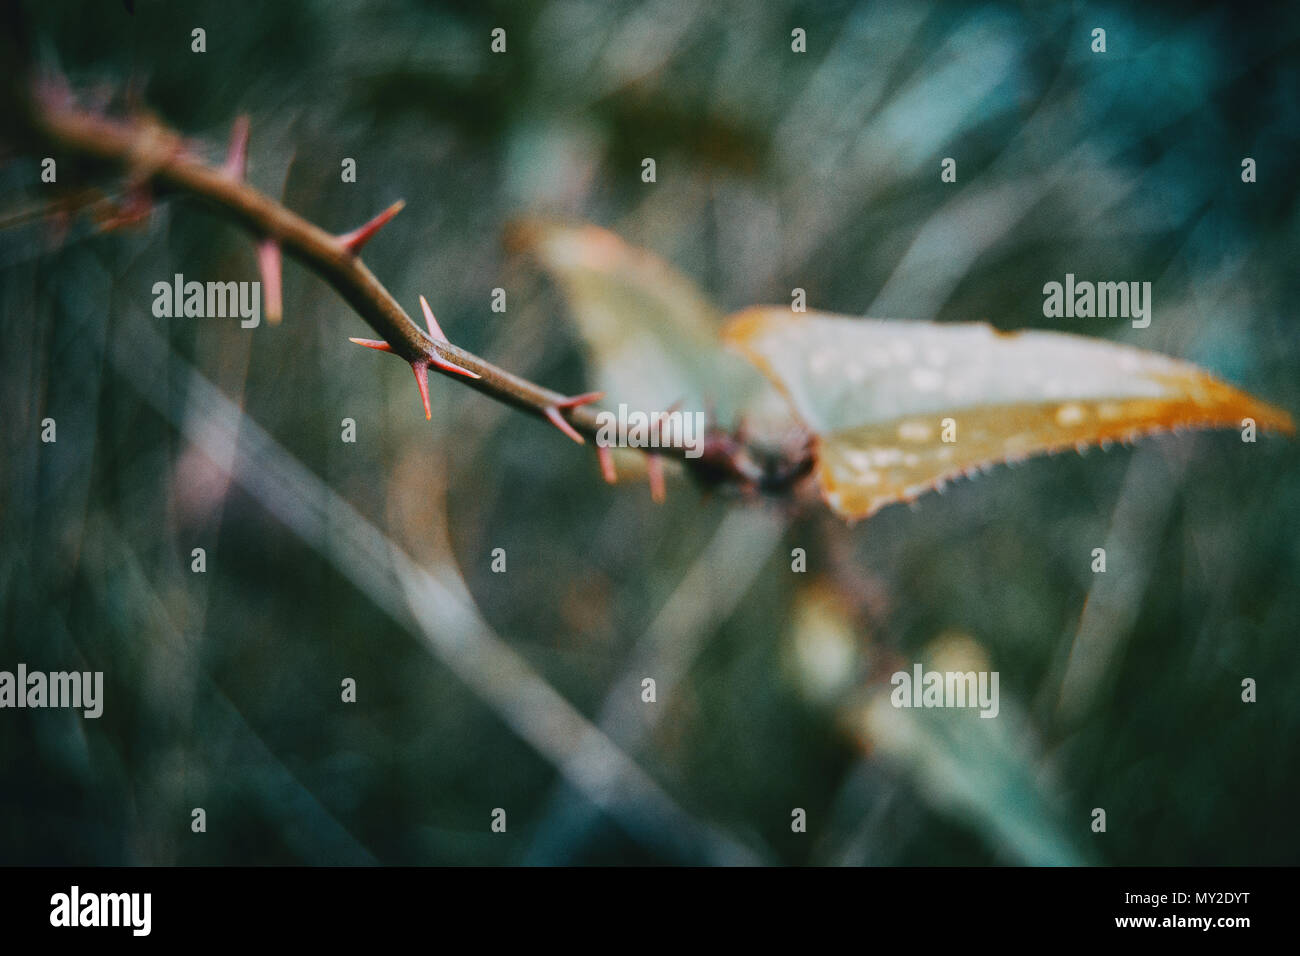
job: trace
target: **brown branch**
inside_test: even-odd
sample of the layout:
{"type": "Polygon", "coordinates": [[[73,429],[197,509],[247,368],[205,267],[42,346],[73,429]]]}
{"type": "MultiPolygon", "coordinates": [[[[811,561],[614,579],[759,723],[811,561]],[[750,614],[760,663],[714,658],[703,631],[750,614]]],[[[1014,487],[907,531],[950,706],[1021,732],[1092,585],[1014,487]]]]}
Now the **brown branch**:
{"type": "MultiPolygon", "coordinates": [[[[128,194],[140,198],[153,186],[200,198],[251,231],[258,240],[258,260],[263,272],[267,320],[278,321],[280,249],[285,250],[331,285],[381,337],[382,341],[353,340],[397,354],[413,366],[427,415],[426,371],[433,369],[496,400],[546,421],[577,441],[599,433],[599,412],[589,404],[602,396],[592,393],[571,397],[533,383],[448,342],[425,304],[427,335],[359,258],[360,248],[403,207],[395,203],[369,223],[344,235],[332,235],[254,188],[245,181],[248,123],[242,118],[235,123],[225,164],[209,166],[193,153],[181,135],[142,111],[117,119],[80,106],[61,79],[36,83],[14,111],[20,125],[56,153],[102,162],[125,171],[128,194]]],[[[792,453],[752,447],[738,434],[710,426],[699,457],[689,457],[684,442],[639,449],[646,453],[654,498],[661,501],[663,489],[659,456],[678,458],[701,485],[786,495],[812,471],[814,460],[811,444],[792,453]]],[[[606,480],[615,477],[609,449],[595,448],[606,480]]]]}
{"type": "MultiPolygon", "coordinates": [[[[242,177],[246,128],[237,123],[230,158],[224,167],[208,166],[191,152],[180,135],[146,114],[114,119],[79,107],[65,87],[47,84],[36,88],[28,118],[33,131],[54,149],[122,167],[136,186],[150,183],[201,198],[248,229],[261,240],[271,240],[329,283],[398,355],[418,368],[425,365],[501,402],[557,425],[557,415],[579,435],[594,436],[598,428],[597,410],[509,372],[457,346],[424,333],[355,252],[397,210],[390,207],[374,227],[339,236],[327,232],[249,185],[242,177]],[[464,376],[458,369],[469,370],[475,377],[464,376]]],[[[660,447],[653,452],[684,457],[684,447],[660,447]]]]}

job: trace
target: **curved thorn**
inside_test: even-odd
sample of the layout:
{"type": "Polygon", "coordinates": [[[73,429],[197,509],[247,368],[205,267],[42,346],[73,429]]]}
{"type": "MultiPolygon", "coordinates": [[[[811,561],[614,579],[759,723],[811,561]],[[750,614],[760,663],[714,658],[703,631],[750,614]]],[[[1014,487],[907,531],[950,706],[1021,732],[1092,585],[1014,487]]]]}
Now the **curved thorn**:
{"type": "Polygon", "coordinates": [[[612,484],[617,483],[617,475],[611,448],[604,445],[596,444],[596,451],[603,478],[607,483],[612,484]]]}
{"type": "Polygon", "coordinates": [[[585,444],[585,440],[559,412],[558,407],[553,405],[546,408],[544,412],[548,420],[558,428],[566,435],[579,444],[585,444]]]}
{"type": "Polygon", "coordinates": [[[394,352],[390,344],[383,340],[379,340],[356,338],[350,337],[348,341],[377,351],[386,352],[394,352]]]}
{"type": "Polygon", "coordinates": [[[271,324],[278,324],[282,316],[281,256],[279,243],[275,240],[267,238],[259,242],[257,250],[259,269],[262,276],[266,317],[271,324]]]}
{"type": "Polygon", "coordinates": [[[372,219],[357,229],[338,236],[338,241],[355,255],[380,229],[390,221],[403,209],[405,204],[405,200],[398,200],[372,219]]]}
{"type": "Polygon", "coordinates": [[[227,154],[222,170],[227,176],[237,180],[242,180],[246,177],[247,163],[247,148],[249,136],[250,124],[249,116],[244,114],[237,117],[233,124],[227,149],[227,154]]]}
{"type": "Polygon", "coordinates": [[[666,498],[666,491],[662,460],[656,455],[651,454],[647,457],[646,467],[652,499],[657,504],[662,504],[666,498]]]}
{"type": "Polygon", "coordinates": [[[422,294],[419,298],[430,336],[437,341],[447,342],[449,341],[439,326],[429,305],[425,297],[422,294]]]}
{"type": "Polygon", "coordinates": [[[427,420],[431,420],[431,410],[427,379],[427,363],[423,361],[418,361],[410,363],[414,372],[427,420]]]}

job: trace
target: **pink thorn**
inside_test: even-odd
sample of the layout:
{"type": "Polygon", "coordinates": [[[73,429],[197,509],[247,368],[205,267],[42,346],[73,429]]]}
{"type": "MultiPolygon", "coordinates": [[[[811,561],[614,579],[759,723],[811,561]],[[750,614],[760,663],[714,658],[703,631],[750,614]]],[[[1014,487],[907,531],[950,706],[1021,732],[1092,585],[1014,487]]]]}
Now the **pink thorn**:
{"type": "Polygon", "coordinates": [[[412,368],[414,372],[427,420],[431,420],[431,410],[427,379],[427,363],[423,361],[417,361],[412,363],[412,368]]]}
{"type": "Polygon", "coordinates": [[[420,301],[430,336],[437,341],[445,342],[449,341],[439,326],[429,305],[425,297],[421,294],[420,301]]]}
{"type": "Polygon", "coordinates": [[[665,411],[663,415],[656,423],[656,431],[659,444],[663,447],[664,439],[664,426],[665,418],[676,412],[682,405],[685,399],[679,399],[665,411]]]}
{"type": "Polygon", "coordinates": [[[250,126],[249,116],[245,114],[236,118],[232,127],[226,158],[222,168],[223,172],[228,176],[237,180],[243,180],[246,174],[247,164],[247,150],[250,126]]]}
{"type": "MultiPolygon", "coordinates": [[[[450,344],[446,336],[442,331],[425,297],[421,294],[420,301],[429,331],[430,336],[436,341],[450,344]]],[[[429,359],[434,365],[443,370],[463,375],[470,378],[479,379],[481,375],[440,357],[436,354],[432,354],[429,359]]]]}
{"type": "Polygon", "coordinates": [[[349,341],[377,351],[386,352],[393,352],[392,347],[385,341],[350,337],[349,341]]]}
{"type": "Polygon", "coordinates": [[[604,392],[590,392],[575,396],[561,399],[544,410],[545,415],[554,425],[579,444],[586,444],[583,438],[559,412],[559,409],[570,409],[599,400],[604,396],[604,392]]]}
{"type": "Polygon", "coordinates": [[[363,246],[385,225],[390,221],[403,209],[405,204],[404,200],[398,200],[367,223],[355,230],[339,236],[338,241],[354,254],[358,253],[363,246]]]}
{"type": "Polygon", "coordinates": [[[649,455],[646,462],[646,466],[652,499],[657,504],[662,504],[666,499],[666,491],[662,460],[656,455],[649,455]]]}
{"type": "Polygon", "coordinates": [[[113,207],[113,212],[100,223],[102,231],[111,231],[130,226],[137,226],[147,221],[152,209],[152,197],[146,182],[137,182],[128,186],[122,202],[113,207]]]}
{"type": "Polygon", "coordinates": [[[556,402],[554,407],[567,409],[576,407],[600,400],[606,394],[602,391],[585,393],[556,402]]]}
{"type": "Polygon", "coordinates": [[[603,478],[609,484],[615,484],[617,481],[617,474],[615,469],[615,465],[611,449],[607,446],[597,444],[596,451],[603,478]]]}
{"type": "Polygon", "coordinates": [[[267,238],[259,242],[257,252],[259,267],[263,282],[266,317],[271,324],[278,324],[282,316],[281,256],[279,243],[275,240],[267,238]]]}
{"type": "Polygon", "coordinates": [[[544,412],[549,421],[562,431],[566,435],[579,444],[585,444],[585,440],[559,412],[557,406],[548,406],[544,412]]]}
{"type": "Polygon", "coordinates": [[[477,373],[442,358],[436,355],[430,355],[429,359],[432,364],[441,369],[473,379],[480,379],[482,376],[477,373]]]}

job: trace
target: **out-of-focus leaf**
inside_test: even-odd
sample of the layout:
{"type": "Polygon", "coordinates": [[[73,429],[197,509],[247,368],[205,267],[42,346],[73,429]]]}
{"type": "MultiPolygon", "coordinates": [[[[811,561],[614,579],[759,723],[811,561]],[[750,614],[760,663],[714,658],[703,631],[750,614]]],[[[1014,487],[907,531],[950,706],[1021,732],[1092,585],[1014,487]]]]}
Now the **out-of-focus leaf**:
{"type": "MultiPolygon", "coordinates": [[[[1092,850],[1076,836],[1081,828],[1069,826],[1069,805],[1052,781],[1055,775],[1026,719],[1023,705],[1002,687],[993,691],[996,717],[983,719],[984,707],[894,707],[888,685],[878,685],[856,711],[858,727],[875,754],[897,764],[912,780],[918,795],[936,810],[965,825],[1001,857],[1029,866],[1082,865],[1095,862],[1092,850]]],[[[940,636],[923,651],[922,668],[946,673],[993,675],[986,650],[972,636],[954,631],[940,636]]]]}
{"type": "Polygon", "coordinates": [[[842,591],[826,580],[816,579],[808,586],[800,588],[795,597],[794,612],[789,635],[793,677],[805,697],[813,703],[824,704],[834,701],[851,685],[859,665],[860,649],[851,609],[842,591]]]}
{"type": "Polygon", "coordinates": [[[530,251],[565,292],[577,328],[587,348],[594,371],[593,387],[605,391],[611,402],[627,403],[630,409],[646,411],[665,410],[677,403],[686,411],[711,409],[721,424],[731,424],[738,410],[759,408],[760,394],[771,391],[768,383],[749,364],[721,346],[719,335],[724,317],[690,281],[654,255],[630,246],[607,230],[591,225],[572,227],[527,220],[511,228],[510,245],[530,251]]]}
{"type": "Polygon", "coordinates": [[[1185,427],[1241,427],[1243,418],[1253,418],[1259,427],[1294,432],[1290,415],[1218,380],[1193,365],[1132,347],[1061,333],[1038,331],[1002,333],[987,325],[873,320],[823,314],[792,314],[787,307],[756,307],[737,314],[728,322],[723,338],[754,362],[785,393],[798,414],[818,438],[816,474],[826,501],[835,511],[852,519],[864,518],[888,503],[910,500],[953,477],[992,464],[1061,449],[1114,440],[1128,441],[1152,432],[1185,427]],[[944,419],[950,419],[949,440],[945,441],[944,419]]]}

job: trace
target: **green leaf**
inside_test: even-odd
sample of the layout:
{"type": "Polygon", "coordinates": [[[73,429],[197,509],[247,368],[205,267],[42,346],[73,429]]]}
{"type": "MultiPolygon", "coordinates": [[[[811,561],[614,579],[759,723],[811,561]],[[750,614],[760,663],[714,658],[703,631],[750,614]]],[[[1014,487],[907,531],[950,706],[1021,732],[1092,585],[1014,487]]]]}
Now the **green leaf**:
{"type": "Polygon", "coordinates": [[[889,503],[910,500],[952,478],[989,465],[1057,450],[1116,440],[1129,441],[1152,432],[1187,427],[1242,427],[1242,419],[1252,418],[1259,427],[1294,432],[1290,415],[1223,383],[1193,365],[1133,347],[1061,333],[1038,331],[1003,333],[987,325],[873,320],[813,313],[793,314],[788,307],[755,307],[739,313],[728,322],[723,338],[755,363],[783,391],[799,416],[817,437],[816,479],[829,506],[850,519],[864,518],[889,503]]]}
{"type": "Polygon", "coordinates": [[[666,410],[678,402],[685,411],[712,410],[719,424],[732,425],[739,409],[759,407],[759,395],[772,389],[751,365],[723,347],[718,339],[724,315],[687,279],[651,253],[629,246],[609,231],[590,225],[573,227],[530,221],[517,224],[511,231],[511,244],[529,251],[562,288],[570,307],[571,315],[587,350],[593,370],[593,388],[604,390],[610,403],[626,403],[630,409],[649,412],[666,410]]]}

